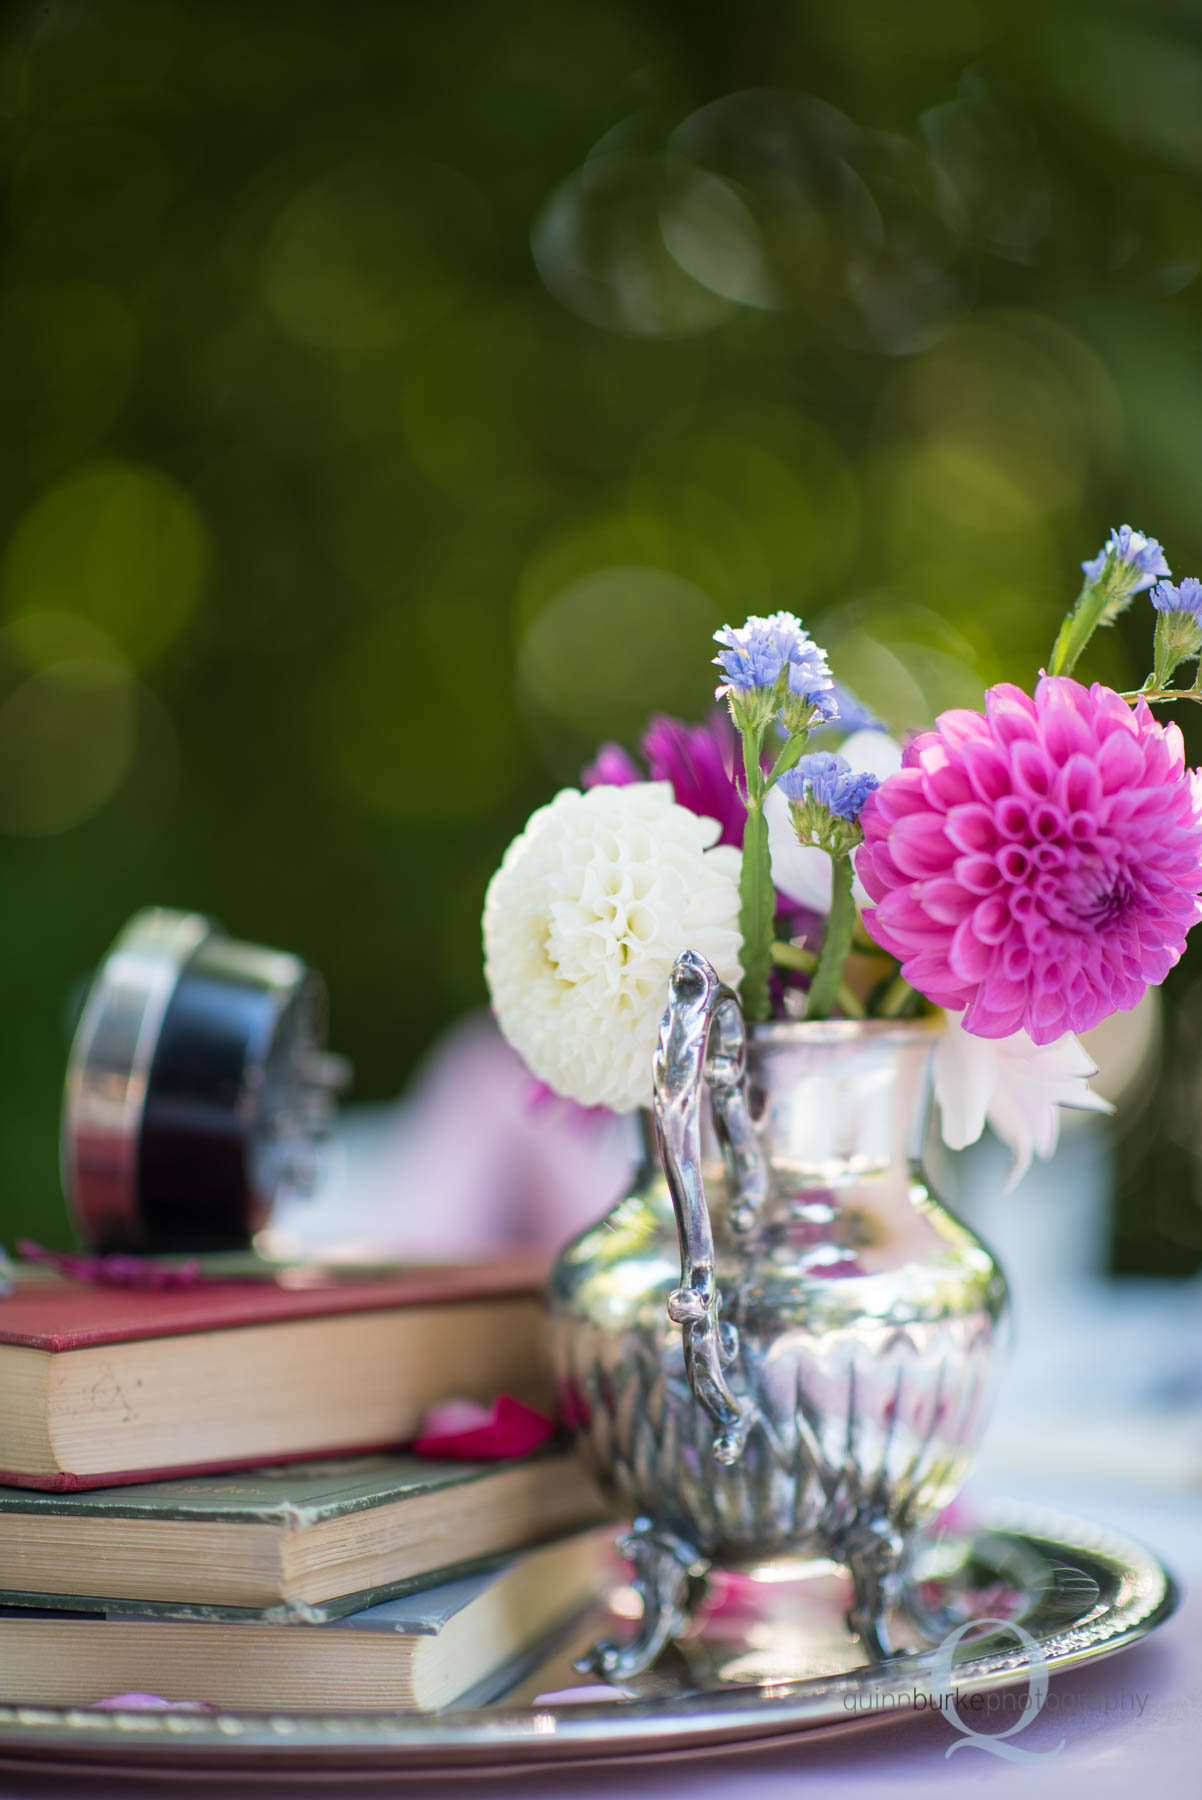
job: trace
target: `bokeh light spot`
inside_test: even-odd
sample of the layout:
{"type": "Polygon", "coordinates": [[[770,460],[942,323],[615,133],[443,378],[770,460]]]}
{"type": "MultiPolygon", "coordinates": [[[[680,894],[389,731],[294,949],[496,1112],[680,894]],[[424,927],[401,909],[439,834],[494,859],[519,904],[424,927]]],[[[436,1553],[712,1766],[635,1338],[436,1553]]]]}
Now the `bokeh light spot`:
{"type": "Polygon", "coordinates": [[[132,759],[136,733],[137,689],[130,670],[114,644],[87,621],[65,614],[45,614],[0,630],[0,832],[24,836],[50,836],[67,830],[97,813],[119,787],[132,759]]]}
{"type": "Polygon", "coordinates": [[[649,484],[679,484],[694,494],[699,530],[728,512],[738,518],[755,551],[738,582],[745,611],[770,608],[768,602],[796,608],[807,596],[819,594],[846,570],[859,544],[860,506],[854,474],[835,446],[805,417],[779,406],[764,406],[717,417],[712,407],[693,409],[670,418],[645,444],[635,467],[635,503],[649,484]]]}
{"type": "Polygon", "coordinates": [[[159,470],[115,461],[91,464],[44,493],[22,520],[8,548],[3,567],[3,607],[10,618],[46,610],[81,613],[113,636],[136,667],[151,661],[176,637],[197,602],[207,558],[207,531],[198,509],[186,491],[159,470]]]}
{"type": "Polygon", "coordinates": [[[1094,382],[1082,393],[1080,358],[1071,359],[1072,338],[1065,332],[1037,335],[1025,329],[1025,315],[999,315],[960,323],[948,331],[938,346],[903,367],[886,400],[884,415],[890,423],[933,442],[952,441],[975,466],[991,465],[999,481],[1022,495],[1024,509],[1044,513],[1078,503],[1090,468],[1096,399],[1094,382]]]}
{"type": "Polygon", "coordinates": [[[519,675],[524,692],[537,706],[588,740],[608,736],[633,739],[656,710],[696,717],[705,692],[709,637],[722,618],[710,597],[692,582],[660,568],[628,566],[596,569],[568,584],[546,605],[529,626],[519,651],[519,675]]]}
{"type": "Polygon", "coordinates": [[[660,225],[665,247],[685,272],[716,294],[735,303],[759,309],[775,309],[783,303],[764,254],[760,232],[752,212],[732,185],[702,170],[688,175],[660,210],[660,225]]]}
{"type": "MultiPolygon", "coordinates": [[[[517,630],[521,637],[568,586],[598,570],[634,568],[668,572],[702,593],[714,613],[755,610],[748,602],[752,573],[762,574],[763,567],[750,533],[727,498],[717,500],[686,483],[676,484],[636,483],[631,505],[580,520],[548,535],[529,558],[521,572],[516,599],[517,630]]],[[[710,629],[723,621],[717,616],[710,629]]]]}
{"type": "Polygon", "coordinates": [[[489,234],[486,201],[468,181],[442,165],[410,159],[379,160],[364,157],[333,170],[297,194],[280,214],[263,254],[261,277],[265,298],[282,327],[302,342],[330,351],[371,351],[405,341],[447,311],[463,292],[489,234]]]}
{"type": "MultiPolygon", "coordinates": [[[[534,223],[531,241],[535,263],[549,291],[576,314],[594,325],[647,337],[677,337],[711,330],[730,315],[733,304],[714,288],[695,280],[665,243],[662,220],[696,180],[691,171],[673,168],[661,158],[634,155],[602,145],[596,148],[583,167],[553,191],[534,223]]],[[[684,248],[687,213],[678,217],[678,247],[684,248]]]]}

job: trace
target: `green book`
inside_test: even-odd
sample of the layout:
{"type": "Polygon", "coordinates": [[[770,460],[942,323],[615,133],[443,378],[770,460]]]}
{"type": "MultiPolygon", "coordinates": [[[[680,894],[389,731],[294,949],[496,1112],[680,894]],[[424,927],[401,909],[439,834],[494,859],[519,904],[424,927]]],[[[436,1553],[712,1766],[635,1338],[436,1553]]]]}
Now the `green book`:
{"type": "Polygon", "coordinates": [[[432,1711],[456,1701],[480,1705],[508,1689],[544,1658],[602,1588],[609,1564],[611,1531],[573,1533],[465,1577],[323,1623],[301,1623],[285,1629],[264,1621],[156,1617],[0,1608],[0,1693],[9,1704],[84,1705],[122,1693],[149,1692],[164,1698],[249,1710],[337,1710],[432,1711]]]}
{"type": "Polygon", "coordinates": [[[349,1614],[594,1523],[606,1516],[599,1496],[573,1455],[553,1450],[515,1462],[440,1462],[399,1453],[317,1464],[294,1465],[66,1494],[0,1487],[0,1605],[211,1620],[317,1623],[349,1614]]]}

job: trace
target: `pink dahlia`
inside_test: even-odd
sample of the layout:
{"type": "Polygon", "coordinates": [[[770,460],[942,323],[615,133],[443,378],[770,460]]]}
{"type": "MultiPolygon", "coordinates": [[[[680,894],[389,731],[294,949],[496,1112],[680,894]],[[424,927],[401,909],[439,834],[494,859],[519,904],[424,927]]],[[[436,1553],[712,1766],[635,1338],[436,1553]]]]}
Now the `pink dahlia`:
{"type": "Polygon", "coordinates": [[[1134,711],[1111,689],[1044,676],[1033,698],[1007,683],[987,692],[984,715],[965,709],[949,711],[906,748],[902,770],[871,795],[861,817],[866,840],[857,856],[858,875],[874,904],[863,921],[875,941],[900,959],[905,977],[932,1002],[966,1012],[964,1028],[983,1037],[1000,1038],[1024,1028],[1038,1045],[1092,1026],[1114,1011],[1129,1009],[1179,961],[1189,929],[1202,915],[1202,771],[1187,770],[1180,730],[1158,724],[1143,700],[1134,711]]]}

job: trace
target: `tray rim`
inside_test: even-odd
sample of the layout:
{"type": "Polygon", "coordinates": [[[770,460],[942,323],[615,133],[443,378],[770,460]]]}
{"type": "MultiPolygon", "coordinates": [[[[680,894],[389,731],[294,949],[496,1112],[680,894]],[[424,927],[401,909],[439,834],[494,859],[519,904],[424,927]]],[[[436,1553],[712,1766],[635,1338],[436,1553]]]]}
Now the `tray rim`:
{"type": "MultiPolygon", "coordinates": [[[[680,1696],[609,1702],[462,1710],[429,1715],[370,1713],[127,1712],[0,1702],[0,1767],[44,1772],[52,1768],[75,1774],[200,1777],[222,1771],[250,1776],[340,1775],[514,1773],[562,1764],[624,1761],[844,1732],[912,1713],[902,1699],[930,1684],[921,1659],[902,1659],[894,1665],[790,1682],[755,1684],[680,1696]],[[847,1694],[898,1695],[890,1707],[846,1709],[847,1694]]],[[[972,1534],[1007,1533],[1044,1548],[1102,1558],[1118,1576],[1116,1597],[1104,1609],[1038,1641],[1052,1675],[1115,1654],[1149,1634],[1172,1615],[1180,1600],[1180,1587],[1156,1555],[1126,1534],[1053,1511],[994,1502],[984,1506],[972,1534]]],[[[1027,1677],[1026,1652],[1018,1648],[967,1659],[955,1668],[952,1685],[959,1694],[1006,1686],[1027,1677]]]]}

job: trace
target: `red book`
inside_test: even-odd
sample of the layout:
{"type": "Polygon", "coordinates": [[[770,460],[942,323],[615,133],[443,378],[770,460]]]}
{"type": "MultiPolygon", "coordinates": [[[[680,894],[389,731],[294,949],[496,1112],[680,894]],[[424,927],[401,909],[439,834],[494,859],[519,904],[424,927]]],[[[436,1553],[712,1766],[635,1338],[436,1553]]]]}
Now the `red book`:
{"type": "Polygon", "coordinates": [[[504,1391],[546,1406],[539,1345],[539,1261],[517,1258],[491,1264],[411,1267],[361,1279],[305,1268],[283,1271],[274,1278],[148,1291],[40,1277],[20,1281],[0,1302],[0,1482],[49,1489],[76,1489],[387,1448],[411,1440],[428,1406],[458,1395],[485,1401],[504,1391]]]}

